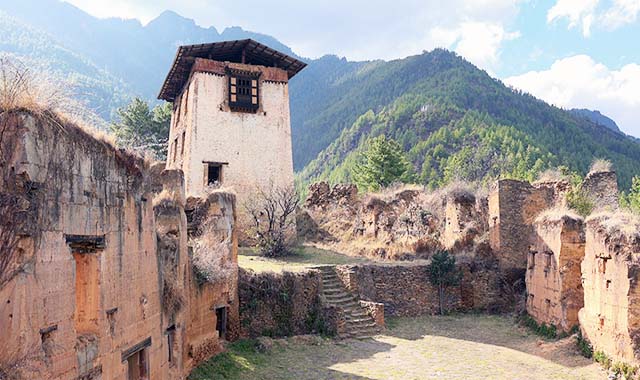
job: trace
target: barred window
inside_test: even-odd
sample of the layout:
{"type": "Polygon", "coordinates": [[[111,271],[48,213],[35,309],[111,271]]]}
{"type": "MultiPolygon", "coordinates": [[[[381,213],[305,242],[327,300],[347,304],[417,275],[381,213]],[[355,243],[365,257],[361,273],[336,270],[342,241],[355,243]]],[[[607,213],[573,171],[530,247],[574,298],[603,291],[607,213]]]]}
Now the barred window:
{"type": "Polygon", "coordinates": [[[234,111],[251,112],[255,112],[259,107],[259,96],[258,79],[245,76],[235,75],[229,75],[229,105],[234,111]]]}

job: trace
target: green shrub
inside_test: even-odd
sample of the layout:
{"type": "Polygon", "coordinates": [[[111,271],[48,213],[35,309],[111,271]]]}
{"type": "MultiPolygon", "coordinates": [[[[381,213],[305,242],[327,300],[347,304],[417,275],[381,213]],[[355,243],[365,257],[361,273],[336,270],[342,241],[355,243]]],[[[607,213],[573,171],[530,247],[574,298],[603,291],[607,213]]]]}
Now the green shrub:
{"type": "Polygon", "coordinates": [[[605,369],[609,370],[612,366],[612,361],[610,357],[605,353],[603,351],[597,350],[599,351],[595,351],[593,355],[593,359],[598,363],[602,365],[605,369]]]}
{"type": "Polygon", "coordinates": [[[638,378],[634,375],[636,375],[638,371],[638,367],[629,365],[629,364],[622,362],[616,362],[612,364],[611,370],[617,375],[623,375],[625,379],[629,380],[638,378]]]}
{"type": "Polygon", "coordinates": [[[593,356],[593,349],[591,345],[582,335],[581,331],[578,328],[576,339],[576,343],[580,352],[584,357],[588,358],[592,358],[593,356]]]}
{"type": "Polygon", "coordinates": [[[523,314],[519,319],[519,323],[524,326],[537,335],[541,336],[548,339],[557,339],[558,335],[556,326],[552,325],[542,324],[538,324],[531,316],[527,314],[523,314]]]}

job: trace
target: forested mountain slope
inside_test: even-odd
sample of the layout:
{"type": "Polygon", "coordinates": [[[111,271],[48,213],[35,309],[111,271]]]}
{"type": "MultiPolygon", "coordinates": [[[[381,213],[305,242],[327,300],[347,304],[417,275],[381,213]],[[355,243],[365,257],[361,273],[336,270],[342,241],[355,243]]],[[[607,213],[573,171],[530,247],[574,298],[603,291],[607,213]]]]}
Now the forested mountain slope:
{"type": "MultiPolygon", "coordinates": [[[[453,53],[440,49],[388,63],[378,63],[373,71],[358,75],[348,83],[341,84],[349,94],[331,105],[338,111],[331,113],[343,124],[350,118],[343,116],[350,111],[356,113],[353,124],[343,130],[333,142],[302,170],[299,177],[304,182],[326,179],[335,182],[348,181],[359,150],[365,146],[368,138],[384,134],[401,143],[414,167],[416,182],[431,186],[441,185],[455,178],[486,181],[499,177],[532,178],[541,170],[559,165],[584,173],[594,158],[606,158],[611,160],[618,172],[621,186],[626,189],[630,186],[632,176],[640,174],[640,144],[626,136],[585,118],[549,105],[531,96],[509,88],[453,53]]],[[[333,133],[331,121],[325,121],[325,125],[317,124],[318,129],[310,128],[309,133],[322,135],[322,130],[333,133]]]]}

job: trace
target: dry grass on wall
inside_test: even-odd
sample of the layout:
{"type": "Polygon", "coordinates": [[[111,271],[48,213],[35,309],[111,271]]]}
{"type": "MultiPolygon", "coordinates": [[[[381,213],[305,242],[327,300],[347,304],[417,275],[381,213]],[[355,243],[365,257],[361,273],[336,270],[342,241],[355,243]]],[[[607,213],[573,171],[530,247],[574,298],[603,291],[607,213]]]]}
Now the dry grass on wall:
{"type": "Polygon", "coordinates": [[[613,167],[612,164],[609,160],[603,159],[595,159],[592,163],[589,171],[590,175],[592,173],[611,172],[613,167]]]}

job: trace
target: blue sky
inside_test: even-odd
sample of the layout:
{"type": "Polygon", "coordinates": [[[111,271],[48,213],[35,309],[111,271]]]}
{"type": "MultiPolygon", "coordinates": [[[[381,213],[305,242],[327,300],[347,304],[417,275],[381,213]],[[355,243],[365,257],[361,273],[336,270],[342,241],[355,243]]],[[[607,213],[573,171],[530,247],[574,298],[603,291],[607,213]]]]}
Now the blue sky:
{"type": "Polygon", "coordinates": [[[640,0],[335,0],[313,1],[287,0],[109,0],[66,0],[97,17],[137,18],[146,23],[168,8],[194,20],[202,26],[215,26],[219,31],[231,25],[275,36],[301,55],[312,58],[332,53],[354,60],[401,58],[438,47],[454,50],[481,68],[510,85],[520,88],[558,106],[597,109],[614,119],[624,132],[640,137],[640,0]]]}

